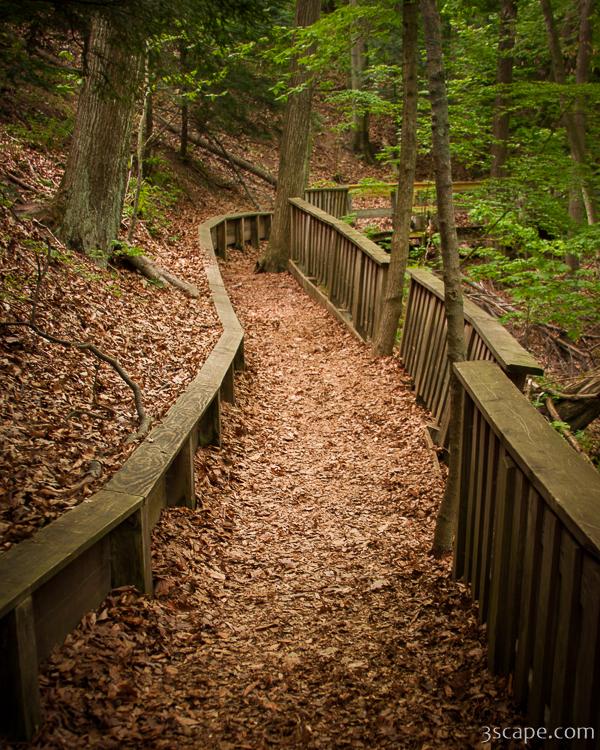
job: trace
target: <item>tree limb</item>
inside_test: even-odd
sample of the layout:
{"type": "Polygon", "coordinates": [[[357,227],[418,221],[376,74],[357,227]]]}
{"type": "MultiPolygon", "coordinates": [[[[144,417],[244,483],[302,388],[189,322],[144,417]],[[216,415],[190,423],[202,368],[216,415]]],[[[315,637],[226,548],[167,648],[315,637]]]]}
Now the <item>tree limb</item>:
{"type": "Polygon", "coordinates": [[[547,397],[545,400],[545,406],[553,420],[559,422],[563,423],[561,429],[561,433],[573,448],[587,461],[593,465],[591,460],[572,433],[569,427],[563,426],[565,424],[555,407],[551,397],[547,397]]]}
{"type": "MultiPolygon", "coordinates": [[[[226,161],[235,163],[240,168],[251,173],[265,181],[274,187],[277,187],[277,179],[271,174],[265,170],[243,159],[243,158],[228,154],[227,158],[223,155],[222,151],[207,140],[199,136],[195,136],[190,134],[187,139],[192,143],[226,161]]],[[[157,116],[158,121],[168,130],[176,134],[180,134],[178,128],[165,120],[164,118],[157,116]]]]}
{"type": "Polygon", "coordinates": [[[84,352],[88,352],[98,359],[108,364],[120,376],[133,392],[136,411],[139,419],[138,430],[128,438],[128,442],[132,442],[137,439],[145,436],[148,432],[152,422],[151,418],[144,409],[143,398],[141,389],[129,375],[117,359],[109,355],[90,342],[71,341],[57,337],[42,330],[36,323],[21,321],[1,323],[1,327],[25,327],[31,330],[40,337],[51,343],[68,348],[74,348],[84,352]]]}

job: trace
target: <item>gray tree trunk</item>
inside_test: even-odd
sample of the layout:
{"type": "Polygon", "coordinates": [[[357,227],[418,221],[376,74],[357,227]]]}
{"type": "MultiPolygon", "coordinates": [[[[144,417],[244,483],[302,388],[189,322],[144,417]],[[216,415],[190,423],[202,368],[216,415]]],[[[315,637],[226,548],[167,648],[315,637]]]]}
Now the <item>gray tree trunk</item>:
{"type": "MultiPolygon", "coordinates": [[[[293,92],[288,97],[285,112],[275,202],[270,239],[266,252],[259,265],[262,270],[279,272],[287,269],[291,225],[289,199],[293,197],[302,197],[306,186],[309,158],[311,108],[313,87],[309,80],[309,74],[296,60],[293,64],[292,88],[303,87],[300,91],[293,92]]],[[[295,26],[300,27],[310,26],[320,18],[320,0],[297,0],[295,26]]]]}
{"type": "Polygon", "coordinates": [[[121,219],[130,147],[130,135],[136,95],[140,84],[143,53],[132,53],[108,17],[97,13],[93,17],[87,57],[87,75],[80,95],[72,143],[64,175],[51,209],[52,217],[59,235],[67,244],[92,256],[102,263],[106,262],[110,253],[111,243],[118,235],[121,219]]]}
{"type": "MultiPolygon", "coordinates": [[[[355,106],[353,113],[352,146],[353,152],[360,155],[368,160],[372,159],[371,145],[369,135],[369,114],[355,106]]],[[[364,39],[357,28],[351,47],[351,85],[352,91],[361,91],[364,83],[364,74],[366,54],[366,47],[364,39]]],[[[359,0],[349,0],[349,4],[352,8],[357,6],[359,0]]]]}
{"type": "MultiPolygon", "coordinates": [[[[432,135],[437,207],[443,266],[447,331],[448,357],[450,364],[464,360],[465,356],[463,300],[456,228],[452,191],[448,105],[442,49],[441,22],[436,0],[419,0],[424,23],[429,88],[432,111],[432,135]]],[[[457,378],[451,369],[450,388],[450,422],[449,429],[450,469],[444,496],[438,513],[432,552],[436,557],[450,552],[453,544],[459,499],[460,449],[462,429],[463,391],[457,378]]]]}
{"type": "Polygon", "coordinates": [[[418,52],[418,9],[417,0],[404,0],[403,7],[403,109],[401,129],[400,159],[396,202],[394,206],[391,254],[382,313],[379,327],[375,334],[373,345],[374,353],[378,356],[387,356],[392,353],[399,321],[402,311],[404,280],[408,259],[410,230],[417,151],[417,138],[416,134],[417,118],[418,78],[417,72],[418,52]]]}
{"type": "MultiPolygon", "coordinates": [[[[572,160],[576,166],[576,178],[578,182],[589,225],[597,222],[597,211],[593,188],[587,174],[585,120],[580,99],[574,111],[569,109],[563,101],[565,112],[563,117],[572,160]]],[[[588,79],[589,64],[591,47],[591,0],[580,0],[580,25],[576,75],[578,83],[585,83],[588,79]]],[[[565,66],[558,33],[550,0],[540,0],[545,22],[555,83],[564,85],[567,81],[565,66]]]]}
{"type": "Polygon", "coordinates": [[[504,167],[507,157],[507,147],[510,116],[507,110],[507,98],[506,93],[502,88],[511,85],[513,78],[513,51],[515,43],[517,10],[516,0],[502,0],[500,10],[500,20],[496,82],[500,87],[495,99],[492,132],[493,139],[491,152],[492,156],[491,177],[501,177],[504,173],[504,167]]]}

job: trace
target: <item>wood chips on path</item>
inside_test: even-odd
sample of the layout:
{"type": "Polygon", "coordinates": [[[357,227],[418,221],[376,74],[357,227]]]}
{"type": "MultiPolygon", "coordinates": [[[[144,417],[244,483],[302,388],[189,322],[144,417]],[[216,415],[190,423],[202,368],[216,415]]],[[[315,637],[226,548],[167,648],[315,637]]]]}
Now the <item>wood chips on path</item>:
{"type": "Polygon", "coordinates": [[[223,446],[198,453],[197,491],[203,505],[195,512],[177,508],[165,512],[153,535],[156,598],[150,600],[127,588],[114,592],[97,612],[87,615],[62,648],[54,652],[42,677],[46,725],[32,747],[193,748],[224,750],[271,748],[464,748],[481,746],[482,727],[520,724],[503,684],[486,672],[483,633],[465,587],[451,580],[448,562],[435,562],[428,553],[442,486],[423,438],[424,413],[418,408],[397,360],[373,360],[370,351],[307,297],[289,275],[253,275],[253,255],[234,253],[222,272],[246,333],[246,371],[236,378],[237,404],[223,407],[223,446]]]}

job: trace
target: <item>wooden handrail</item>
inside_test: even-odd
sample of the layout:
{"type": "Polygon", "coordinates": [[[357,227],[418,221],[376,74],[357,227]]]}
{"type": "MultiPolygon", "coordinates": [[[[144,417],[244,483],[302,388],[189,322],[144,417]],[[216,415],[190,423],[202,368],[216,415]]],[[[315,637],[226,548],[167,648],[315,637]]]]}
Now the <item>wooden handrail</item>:
{"type": "MultiPolygon", "coordinates": [[[[600,692],[595,688],[600,670],[599,634],[600,630],[600,475],[565,442],[492,361],[458,363],[454,368],[465,391],[460,473],[460,499],[454,562],[454,575],[467,581],[479,606],[480,620],[487,625],[489,667],[494,672],[511,675],[515,697],[527,713],[528,724],[553,729],[559,726],[598,727],[600,692]]],[[[564,747],[581,747],[576,741],[564,747]]]]}
{"type": "Polygon", "coordinates": [[[389,265],[389,255],[377,244],[368,238],[362,233],[340,219],[335,217],[304,200],[299,198],[291,198],[289,203],[317,219],[321,222],[334,228],[337,234],[345,237],[353,243],[360,251],[368,256],[376,263],[381,266],[385,266],[389,265]]]}
{"type": "Polygon", "coordinates": [[[306,290],[362,340],[371,339],[378,323],[389,264],[389,257],[383,249],[347,224],[304,200],[291,198],[291,229],[289,270],[306,290]]]}
{"type": "MultiPolygon", "coordinates": [[[[429,271],[422,269],[409,269],[410,284],[402,335],[401,354],[405,368],[412,377],[417,396],[432,413],[437,429],[434,438],[439,445],[446,446],[449,421],[449,367],[447,356],[443,282],[429,271]]],[[[544,371],[535,360],[497,320],[466,298],[464,302],[466,360],[494,360],[520,389],[524,386],[527,375],[539,375],[544,371]]]]}

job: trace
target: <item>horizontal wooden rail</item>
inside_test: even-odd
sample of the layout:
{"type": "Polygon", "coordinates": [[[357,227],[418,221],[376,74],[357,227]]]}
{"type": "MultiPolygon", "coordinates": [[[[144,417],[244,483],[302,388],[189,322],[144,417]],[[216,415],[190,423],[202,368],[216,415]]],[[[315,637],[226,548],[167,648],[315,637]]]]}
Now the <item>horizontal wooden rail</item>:
{"type": "Polygon", "coordinates": [[[243,331],[232,308],[217,265],[214,248],[224,255],[227,246],[248,240],[256,244],[268,235],[270,215],[262,213],[219,217],[200,226],[200,244],[205,250],[207,275],[214,303],[224,331],[202,368],[159,425],[154,428],[102,490],[37,533],[0,556],[0,733],[17,738],[31,738],[41,721],[38,681],[38,665],[51,651],[75,627],[85,612],[99,605],[113,586],[132,585],[148,595],[153,591],[150,551],[150,532],[165,507],[177,505],[195,507],[194,456],[197,446],[220,442],[220,400],[234,400],[233,371],[243,366],[243,331]]]}
{"type": "MultiPolygon", "coordinates": [[[[410,284],[401,345],[401,355],[406,369],[413,379],[416,395],[432,413],[437,425],[437,434],[433,436],[439,445],[446,445],[449,419],[449,368],[447,359],[446,324],[444,305],[444,286],[441,280],[428,271],[420,269],[410,269],[410,284]]],[[[491,360],[497,363],[511,380],[521,389],[527,376],[542,374],[543,370],[534,359],[498,321],[466,298],[464,304],[466,352],[466,360],[491,360]]]]}
{"type": "MultiPolygon", "coordinates": [[[[372,185],[351,184],[328,187],[313,187],[305,190],[304,199],[324,211],[337,218],[354,214],[361,218],[378,218],[391,216],[397,183],[381,183],[372,185]],[[386,208],[354,209],[352,197],[360,194],[390,196],[390,205],[386,208]]],[[[453,194],[457,194],[470,191],[482,185],[480,181],[458,181],[453,183],[453,194]]],[[[425,191],[435,191],[435,183],[428,181],[418,181],[414,182],[415,198],[419,199],[419,193],[425,191]]],[[[415,211],[423,211],[425,207],[416,205],[415,211]]],[[[434,205],[428,208],[433,212],[437,210],[434,205]]]]}
{"type": "Polygon", "coordinates": [[[289,269],[307,291],[323,304],[340,320],[363,340],[371,339],[378,323],[389,262],[389,257],[384,250],[349,225],[301,199],[291,199],[291,232],[289,269]]]}
{"type": "Polygon", "coordinates": [[[557,743],[556,747],[597,747],[600,730],[600,475],[571,449],[493,362],[463,362],[454,367],[465,392],[460,479],[460,504],[454,563],[454,574],[470,583],[474,598],[479,602],[480,619],[487,624],[489,666],[493,671],[511,676],[515,695],[526,711],[530,726],[594,728],[596,741],[557,743]]]}

